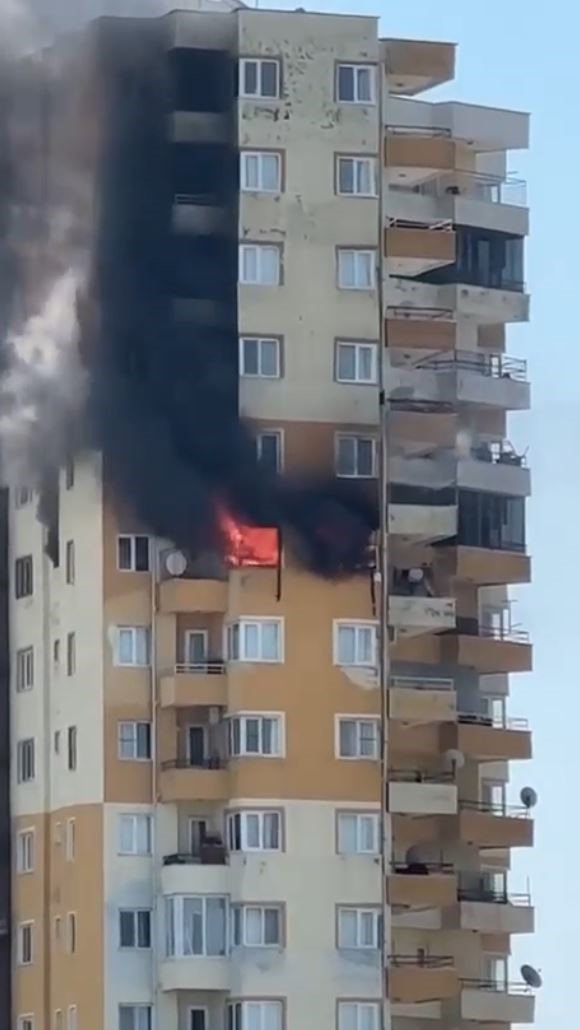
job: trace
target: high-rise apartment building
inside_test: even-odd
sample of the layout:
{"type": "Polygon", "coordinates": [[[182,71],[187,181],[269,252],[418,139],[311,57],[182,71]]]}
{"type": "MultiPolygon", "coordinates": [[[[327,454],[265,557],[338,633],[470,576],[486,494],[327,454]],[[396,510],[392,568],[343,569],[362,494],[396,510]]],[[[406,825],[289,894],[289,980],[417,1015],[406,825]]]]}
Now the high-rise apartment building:
{"type": "MultiPolygon", "coordinates": [[[[508,803],[509,762],[531,757],[527,722],[508,716],[509,674],[531,669],[531,643],[510,618],[509,586],[530,581],[524,511],[531,480],[523,457],[508,444],[507,415],[530,406],[525,362],[506,353],[505,326],[528,318],[522,253],[529,223],[523,184],[508,175],[508,153],[528,146],[526,114],[425,98],[429,89],[454,78],[453,44],[380,38],[376,18],[262,10],[207,3],[154,20],[111,19],[89,30],[107,43],[100,53],[108,71],[141,36],[172,87],[166,146],[170,166],[171,260],[156,263],[149,284],[166,275],[187,358],[160,339],[155,380],[181,414],[207,397],[200,433],[216,435],[215,398],[251,425],[263,474],[328,481],[379,500],[375,548],[345,576],[301,558],[292,533],[250,532],[223,514],[232,544],[226,558],[187,548],[185,475],[162,478],[145,503],[134,467],[166,464],[165,446],[134,433],[134,463],[125,461],[127,434],[115,420],[119,394],[111,392],[111,428],[104,453],[78,455],[61,469],[46,529],[27,483],[10,492],[8,531],[9,602],[10,688],[3,687],[2,710],[10,725],[11,913],[0,910],[0,955],[11,964],[13,1030],[478,1030],[533,1022],[534,996],[509,968],[511,935],[533,931],[532,902],[509,881],[511,848],[531,846],[534,828],[527,806],[508,803]],[[198,354],[205,379],[201,392],[193,377],[198,354]]],[[[156,241],[159,161],[146,159],[150,135],[121,114],[122,91],[112,94],[117,165],[129,164],[113,219],[100,212],[99,232],[121,250],[114,276],[156,241]]],[[[107,313],[108,357],[143,303],[137,338],[144,339],[156,311],[131,280],[127,314],[107,313]]],[[[0,790],[2,846],[6,856],[7,804],[0,790]]],[[[125,372],[143,375],[135,348],[125,372]]],[[[137,110],[150,114],[147,90],[138,94],[137,110]]],[[[219,495],[219,471],[203,468],[219,495]]]]}

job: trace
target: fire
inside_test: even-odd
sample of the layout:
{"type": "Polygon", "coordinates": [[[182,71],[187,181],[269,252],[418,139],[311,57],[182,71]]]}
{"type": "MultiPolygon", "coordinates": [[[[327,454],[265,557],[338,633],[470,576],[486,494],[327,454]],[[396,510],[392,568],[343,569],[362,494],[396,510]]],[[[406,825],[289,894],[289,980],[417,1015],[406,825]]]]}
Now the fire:
{"type": "Polygon", "coordinates": [[[239,522],[226,512],[222,510],[220,514],[220,525],[227,545],[226,554],[227,563],[232,567],[275,567],[279,564],[280,554],[280,542],[278,529],[274,527],[263,527],[249,526],[239,522]]]}

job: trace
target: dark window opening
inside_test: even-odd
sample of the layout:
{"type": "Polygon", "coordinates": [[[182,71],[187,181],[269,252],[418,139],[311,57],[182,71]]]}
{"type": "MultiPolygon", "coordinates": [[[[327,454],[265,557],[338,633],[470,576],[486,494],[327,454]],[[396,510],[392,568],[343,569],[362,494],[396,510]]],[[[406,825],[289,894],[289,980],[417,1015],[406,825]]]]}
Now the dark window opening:
{"type": "Polygon", "coordinates": [[[235,66],[229,52],[225,51],[184,48],[175,48],[168,53],[169,72],[171,77],[171,102],[173,110],[216,113],[228,111],[233,105],[235,81],[235,66]]]}
{"type": "Polygon", "coordinates": [[[238,185],[239,173],[237,156],[233,147],[226,143],[174,143],[170,151],[173,192],[177,202],[224,203],[230,198],[234,201],[238,185]]]}
{"type": "Polygon", "coordinates": [[[525,552],[526,547],[525,528],[525,500],[520,497],[512,497],[462,489],[459,493],[459,510],[458,541],[461,545],[499,550],[525,552]]]}
{"type": "Polygon", "coordinates": [[[524,288],[524,239],[519,236],[513,236],[503,233],[458,226],[456,230],[456,260],[454,264],[432,270],[416,277],[423,281],[436,284],[455,283],[522,292],[524,288]]]}

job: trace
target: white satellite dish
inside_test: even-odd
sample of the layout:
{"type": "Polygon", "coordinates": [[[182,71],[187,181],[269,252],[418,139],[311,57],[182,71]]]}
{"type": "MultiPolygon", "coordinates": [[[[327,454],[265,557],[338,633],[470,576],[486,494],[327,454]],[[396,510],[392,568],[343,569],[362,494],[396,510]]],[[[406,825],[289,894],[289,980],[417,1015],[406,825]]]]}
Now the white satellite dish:
{"type": "Polygon", "coordinates": [[[521,966],[520,971],[522,978],[527,985],[533,988],[539,988],[542,986],[543,982],[541,975],[535,968],[530,965],[525,964],[521,966]]]}
{"type": "Polygon", "coordinates": [[[522,788],[520,795],[520,799],[524,807],[528,809],[535,807],[538,801],[538,797],[537,792],[530,786],[522,788]]]}
{"type": "Polygon", "coordinates": [[[168,573],[173,577],[177,577],[181,576],[185,573],[187,566],[187,560],[185,556],[181,551],[176,550],[170,552],[165,558],[165,566],[168,573]]]}
{"type": "Polygon", "coordinates": [[[465,757],[463,753],[457,749],[450,749],[445,752],[444,757],[447,764],[451,767],[453,771],[463,768],[465,764],[465,757]]]}

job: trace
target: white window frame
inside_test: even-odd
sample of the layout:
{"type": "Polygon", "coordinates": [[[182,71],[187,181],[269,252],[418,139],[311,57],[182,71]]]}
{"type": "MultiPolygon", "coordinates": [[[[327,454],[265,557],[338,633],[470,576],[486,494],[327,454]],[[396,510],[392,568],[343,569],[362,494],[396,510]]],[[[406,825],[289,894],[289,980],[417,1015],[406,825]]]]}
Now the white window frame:
{"type": "Polygon", "coordinates": [[[78,1019],[77,1006],[73,1004],[68,1006],[67,1011],[67,1030],[77,1030],[78,1023],[78,1019]]]}
{"type": "Polygon", "coordinates": [[[283,814],[280,809],[242,809],[228,812],[226,818],[227,841],[229,850],[233,853],[279,853],[284,851],[284,829],[283,814]],[[278,848],[263,847],[265,836],[265,819],[274,815],[278,821],[278,848]],[[248,844],[248,820],[255,817],[258,819],[259,842],[258,846],[248,844]],[[235,821],[239,816],[240,822],[240,848],[235,848],[235,821]]]}
{"type": "Polygon", "coordinates": [[[337,812],[336,821],[336,850],[339,855],[370,855],[377,856],[380,852],[380,845],[381,825],[379,812],[367,811],[342,810],[337,812]],[[344,847],[341,839],[344,832],[340,822],[347,819],[355,820],[355,833],[356,845],[354,851],[344,847]],[[372,819],[372,831],[373,843],[370,849],[363,846],[366,835],[363,829],[364,823],[372,819]]]}
{"type": "Polygon", "coordinates": [[[228,656],[228,661],[271,664],[284,664],[284,618],[260,616],[245,616],[233,623],[228,624],[225,629],[226,636],[225,645],[225,652],[228,656]],[[278,629],[278,653],[276,658],[262,657],[262,645],[263,629],[265,625],[276,625],[278,629]],[[257,627],[259,647],[257,649],[257,655],[252,655],[247,652],[244,630],[250,627],[257,627]],[[235,650],[233,642],[236,631],[237,626],[238,653],[236,657],[231,657],[235,650]]]}
{"type": "Polygon", "coordinates": [[[114,663],[117,667],[128,668],[149,668],[151,660],[151,630],[149,626],[128,626],[124,625],[115,627],[115,634],[114,663]],[[139,650],[138,643],[138,634],[142,633],[146,634],[146,662],[136,661],[122,661],[120,643],[121,637],[121,633],[130,633],[132,637],[132,648],[133,658],[137,659],[139,650]]]}
{"type": "Polygon", "coordinates": [[[229,934],[228,930],[229,918],[229,899],[227,895],[215,894],[191,894],[186,895],[176,894],[167,896],[165,900],[165,917],[167,926],[169,906],[173,906],[174,952],[167,947],[168,939],[166,939],[166,956],[169,961],[184,959],[211,958],[219,958],[225,956],[229,953],[229,934]],[[184,902],[191,900],[201,902],[202,934],[202,951],[196,952],[187,949],[184,944],[184,902]],[[223,952],[214,953],[207,950],[208,901],[218,900],[223,903],[224,923],[223,952]]]}
{"type": "Polygon", "coordinates": [[[153,935],[153,914],[151,909],[146,907],[132,908],[120,907],[118,910],[118,932],[119,950],[124,952],[135,951],[150,951],[152,947],[153,935]],[[132,925],[134,944],[122,944],[121,920],[123,914],[132,916],[132,925]],[[148,926],[149,932],[149,944],[145,945],[139,944],[139,916],[143,913],[147,913],[149,920],[148,926]]]}
{"type": "Polygon", "coordinates": [[[78,728],[75,726],[69,726],[67,729],[67,767],[68,771],[76,771],[78,767],[78,728]]]}
{"type": "Polygon", "coordinates": [[[278,58],[270,57],[246,57],[240,59],[239,66],[239,96],[243,99],[262,99],[268,101],[280,100],[281,90],[281,63],[278,58]],[[264,94],[261,90],[262,68],[263,64],[272,64],[276,66],[276,91],[274,96],[268,94],[264,94]],[[256,72],[257,89],[256,92],[247,92],[245,86],[245,77],[246,67],[251,64],[257,65],[256,72]]]}
{"type": "Polygon", "coordinates": [[[118,836],[118,854],[125,856],[151,857],[153,849],[153,823],[151,813],[140,813],[125,812],[119,814],[117,830],[118,836]],[[122,830],[123,820],[132,820],[132,827],[133,847],[126,850],[122,848],[122,830]],[[138,828],[140,820],[147,820],[148,850],[140,850],[138,846],[139,836],[139,832],[138,828]]]}
{"type": "Polygon", "coordinates": [[[76,674],[76,636],[75,632],[69,632],[67,635],[67,639],[66,643],[67,647],[66,662],[66,666],[67,676],[71,677],[76,674]]]}
{"type": "Polygon", "coordinates": [[[17,782],[21,784],[29,783],[34,781],[36,777],[36,742],[35,738],[27,738],[17,741],[16,756],[17,782]],[[25,755],[28,755],[28,759],[25,764],[25,755]],[[24,774],[30,772],[30,776],[24,774]],[[30,768],[25,768],[25,765],[30,768]]]}
{"type": "Polygon", "coordinates": [[[377,88],[377,65],[371,63],[359,62],[341,62],[336,65],[336,86],[335,90],[337,103],[361,106],[373,106],[376,104],[377,88]],[[353,73],[353,99],[345,99],[340,96],[340,69],[351,69],[353,73]],[[355,72],[365,70],[369,71],[370,95],[370,99],[360,98],[357,79],[355,72]]]}
{"type": "Polygon", "coordinates": [[[375,155],[353,154],[337,154],[335,171],[336,179],[336,191],[338,196],[350,198],[377,198],[378,193],[377,186],[378,173],[377,168],[377,159],[375,155]],[[352,162],[353,184],[353,190],[341,190],[341,166],[342,162],[352,162]],[[366,167],[371,188],[370,192],[356,189],[356,185],[359,180],[359,166],[366,167]]]}
{"type": "Polygon", "coordinates": [[[118,757],[120,761],[130,761],[147,762],[151,761],[152,755],[152,725],[150,721],[144,720],[122,720],[117,723],[118,739],[118,757]],[[148,739],[149,747],[147,756],[138,754],[139,746],[139,727],[148,727],[149,734],[148,739]],[[127,743],[132,746],[132,754],[123,754],[123,745],[127,743]],[[124,740],[123,735],[124,730],[128,731],[128,739],[124,740]]]}
{"type": "Polygon", "coordinates": [[[148,574],[151,570],[151,538],[146,534],[118,534],[117,539],[116,553],[117,561],[117,570],[121,572],[136,572],[148,574]],[[137,539],[143,539],[147,541],[148,549],[147,569],[136,569],[136,557],[137,539]],[[130,559],[128,568],[121,564],[120,545],[121,541],[128,541],[130,549],[130,559]]]}
{"type": "Polygon", "coordinates": [[[339,950],[350,950],[375,951],[380,947],[380,930],[381,922],[380,918],[381,912],[380,908],[370,905],[366,906],[340,905],[337,908],[337,946],[339,950]],[[356,944],[343,944],[341,917],[347,913],[356,915],[356,944]],[[361,943],[363,919],[366,919],[370,914],[373,918],[373,941],[371,945],[361,943]]]}
{"type": "Polygon", "coordinates": [[[74,861],[76,856],[76,818],[68,818],[66,822],[65,839],[65,861],[70,862],[74,861]]]}
{"type": "Polygon", "coordinates": [[[282,341],[279,337],[254,334],[245,334],[239,337],[239,359],[240,375],[244,378],[256,379],[277,380],[282,378],[282,341]],[[276,352],[276,371],[274,375],[267,374],[261,371],[262,359],[262,343],[275,344],[276,352]],[[258,372],[248,372],[246,369],[245,347],[248,342],[255,342],[257,346],[258,360],[258,372]]]}
{"type": "Polygon", "coordinates": [[[249,1000],[235,1000],[228,1003],[228,1027],[232,1026],[232,1030],[270,1030],[271,1022],[267,1015],[268,1011],[276,1010],[277,1014],[276,1020],[277,1024],[276,1030],[284,1030],[285,1017],[283,1000],[277,999],[265,999],[253,998],[249,1000]],[[252,1009],[256,1018],[251,1018],[249,1013],[252,1009]],[[257,1014],[256,1007],[260,1007],[257,1014]]]}
{"type": "Polygon", "coordinates": [[[370,668],[376,669],[378,653],[378,623],[370,620],[351,620],[339,619],[333,621],[333,664],[343,668],[353,667],[370,668]],[[345,629],[354,630],[355,636],[355,661],[346,663],[341,660],[340,651],[340,631],[345,629]],[[365,633],[371,631],[372,652],[371,659],[368,661],[361,657],[359,646],[359,634],[365,633]]]}
{"type": "Polygon", "coordinates": [[[369,435],[346,433],[336,433],[334,438],[335,448],[335,471],[337,478],[371,480],[377,478],[378,458],[377,438],[369,434],[369,435]],[[355,441],[354,454],[354,471],[350,472],[340,471],[339,464],[340,440],[350,440],[355,441]],[[372,446],[372,466],[371,473],[362,473],[358,471],[358,452],[360,441],[370,442],[372,446]]]}
{"type": "Polygon", "coordinates": [[[257,193],[265,193],[276,195],[282,193],[282,155],[280,151],[274,150],[240,150],[240,188],[242,192],[257,193]],[[275,188],[271,188],[265,184],[264,167],[264,159],[275,159],[277,168],[275,188]],[[249,185],[250,178],[248,165],[250,161],[256,161],[258,186],[249,185]]]}
{"type": "Polygon", "coordinates": [[[54,1030],[64,1030],[63,1013],[62,1009],[59,1008],[54,1010],[54,1030]]]}
{"type": "Polygon", "coordinates": [[[378,379],[379,348],[377,343],[373,341],[351,340],[340,338],[335,341],[335,378],[338,383],[378,386],[378,379]],[[341,348],[354,348],[355,354],[355,374],[351,379],[340,374],[340,362],[341,348]],[[371,377],[361,376],[361,353],[368,350],[371,355],[371,377]]]}
{"type": "Polygon", "coordinates": [[[151,1004],[147,1003],[137,1003],[125,1002],[118,1005],[118,1030],[121,1028],[121,1010],[131,1010],[133,1015],[132,1024],[132,1030],[153,1030],[153,1008],[151,1004]],[[140,1019],[140,1013],[146,1013],[145,1021],[140,1019]]]}
{"type": "Polygon", "coordinates": [[[34,688],[34,647],[30,646],[25,648],[19,648],[16,652],[15,662],[16,662],[15,674],[16,684],[16,692],[21,693],[28,692],[34,688]]]}
{"type": "Polygon", "coordinates": [[[35,1017],[33,1013],[25,1013],[17,1017],[17,1030],[35,1030],[35,1017]]]}
{"type": "Polygon", "coordinates": [[[230,932],[231,948],[253,948],[266,949],[275,948],[279,950],[284,947],[284,910],[283,905],[274,903],[245,902],[232,904],[230,910],[231,921],[230,932]],[[278,939],[274,941],[266,941],[266,922],[267,912],[276,912],[278,921],[278,939]],[[251,913],[257,913],[260,921],[260,940],[256,942],[248,939],[248,918],[251,913]]]}
{"type": "Polygon", "coordinates": [[[282,248],[279,244],[273,243],[263,243],[247,242],[239,245],[239,281],[240,285],[260,286],[268,288],[274,288],[282,285],[283,277],[283,255],[282,248]],[[276,253],[277,267],[277,278],[271,281],[261,277],[262,263],[262,257],[267,251],[276,253]],[[257,273],[256,278],[244,278],[244,259],[246,251],[255,251],[257,273]]]}
{"type": "Polygon", "coordinates": [[[346,1020],[345,1009],[353,1010],[354,1022],[356,1030],[365,1030],[368,1025],[367,1019],[363,1021],[363,1014],[372,1011],[373,1015],[373,1030],[379,1030],[380,1024],[380,1001],[373,999],[364,1000],[342,999],[338,1001],[338,1023],[337,1030],[349,1030],[352,1025],[352,1020],[346,1020]]]}
{"type": "Polygon", "coordinates": [[[261,462],[262,458],[263,441],[264,437],[275,437],[277,442],[276,467],[275,471],[279,474],[283,471],[284,463],[284,430],[275,428],[270,428],[259,431],[256,436],[256,449],[258,461],[261,462]]]}
{"type": "Polygon", "coordinates": [[[361,292],[375,291],[377,286],[377,273],[376,264],[377,260],[376,249],[371,247],[338,247],[336,253],[337,271],[336,269],[337,285],[338,290],[361,292]],[[354,274],[351,282],[346,282],[345,271],[343,261],[347,256],[352,257],[354,274]],[[360,274],[361,270],[369,265],[367,258],[370,260],[370,280],[363,280],[360,274]]]}
{"type": "Polygon", "coordinates": [[[31,920],[19,922],[17,929],[17,966],[30,966],[34,964],[35,956],[35,943],[34,939],[35,933],[35,922],[31,920]],[[29,931],[29,948],[30,958],[25,960],[24,955],[24,941],[25,931],[29,931]]]}
{"type": "Polygon", "coordinates": [[[18,832],[16,838],[16,870],[18,874],[23,875],[33,873],[35,868],[35,846],[36,844],[34,827],[27,827],[18,832]]]}
{"type": "Polygon", "coordinates": [[[335,757],[342,761],[377,761],[380,753],[379,741],[380,733],[380,718],[376,716],[349,714],[336,714],[335,719],[335,757]],[[346,755],[341,753],[341,725],[345,722],[351,722],[355,724],[356,734],[357,753],[353,755],[346,755]],[[362,754],[363,724],[373,724],[376,730],[373,744],[374,754],[362,754]]]}
{"type": "Polygon", "coordinates": [[[74,911],[67,912],[66,929],[66,942],[67,952],[70,954],[75,954],[78,949],[78,932],[77,913],[74,911]]]}
{"type": "Polygon", "coordinates": [[[65,554],[65,579],[67,585],[74,585],[76,578],[76,552],[74,540],[71,539],[66,541],[65,554]]]}
{"type": "Polygon", "coordinates": [[[228,717],[228,737],[229,753],[231,757],[236,758],[244,757],[274,759],[285,757],[285,720],[284,713],[278,712],[238,712],[228,717]],[[277,750],[270,752],[262,750],[264,746],[264,725],[265,721],[277,723],[277,750]],[[258,751],[248,749],[248,722],[258,722],[258,751]],[[240,746],[238,751],[234,749],[234,725],[239,722],[239,734],[240,746]]]}
{"type": "Polygon", "coordinates": [[[203,1013],[204,1017],[204,1026],[203,1030],[209,1030],[209,1007],[202,1005],[190,1005],[188,1008],[188,1013],[187,1030],[191,1030],[192,1024],[192,1017],[193,1013],[203,1013]]]}
{"type": "Polygon", "coordinates": [[[34,596],[34,563],[32,555],[21,555],[15,559],[14,566],[14,589],[15,599],[18,600],[34,596]]]}

